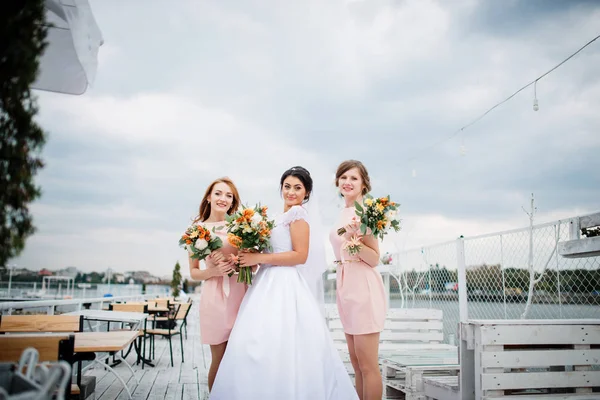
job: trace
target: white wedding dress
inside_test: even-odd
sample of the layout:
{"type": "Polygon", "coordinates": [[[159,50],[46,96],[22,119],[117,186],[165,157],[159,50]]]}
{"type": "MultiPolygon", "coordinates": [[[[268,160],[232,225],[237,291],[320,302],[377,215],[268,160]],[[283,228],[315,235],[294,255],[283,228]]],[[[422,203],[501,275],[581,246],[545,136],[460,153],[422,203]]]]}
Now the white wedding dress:
{"type": "MultiPolygon", "coordinates": [[[[319,305],[299,269],[304,267],[274,266],[262,265],[242,303],[223,358],[216,376],[209,399],[216,400],[357,400],[358,396],[331,338],[319,305]]],[[[289,224],[298,219],[309,220],[306,210],[299,206],[295,206],[275,220],[276,225],[272,232],[271,243],[274,252],[292,251],[289,224]]]]}

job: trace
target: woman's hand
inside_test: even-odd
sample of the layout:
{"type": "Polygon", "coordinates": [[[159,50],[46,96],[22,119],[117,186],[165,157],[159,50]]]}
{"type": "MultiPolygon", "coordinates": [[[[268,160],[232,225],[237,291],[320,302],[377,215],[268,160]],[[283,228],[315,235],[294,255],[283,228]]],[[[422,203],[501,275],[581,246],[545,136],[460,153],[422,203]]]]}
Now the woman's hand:
{"type": "Polygon", "coordinates": [[[220,250],[216,250],[212,252],[211,252],[208,257],[210,260],[216,264],[225,259],[224,255],[223,254],[220,250]]]}
{"type": "Polygon", "coordinates": [[[345,231],[343,235],[347,238],[349,238],[356,234],[360,234],[360,220],[356,216],[351,219],[349,223],[343,226],[343,228],[345,231]]]}
{"type": "Polygon", "coordinates": [[[235,264],[230,260],[224,260],[217,263],[214,269],[215,270],[215,276],[223,276],[235,272],[235,264]]]}
{"type": "Polygon", "coordinates": [[[262,256],[262,254],[260,253],[240,252],[238,255],[240,266],[249,267],[259,264],[262,256]]]}

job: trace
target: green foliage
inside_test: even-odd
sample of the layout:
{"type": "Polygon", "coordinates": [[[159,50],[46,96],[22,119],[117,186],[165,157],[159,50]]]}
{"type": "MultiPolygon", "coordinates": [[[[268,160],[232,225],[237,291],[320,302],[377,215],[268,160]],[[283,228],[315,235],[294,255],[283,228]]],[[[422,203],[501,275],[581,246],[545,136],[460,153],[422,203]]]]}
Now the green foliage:
{"type": "Polygon", "coordinates": [[[41,195],[40,188],[35,185],[34,178],[38,170],[44,166],[39,156],[45,140],[44,132],[34,120],[37,110],[36,99],[29,87],[35,82],[38,72],[39,60],[46,45],[45,9],[43,0],[24,0],[22,1],[1,1],[0,7],[0,93],[0,265],[5,265],[8,260],[19,255],[24,248],[26,240],[35,230],[28,206],[33,201],[41,195]]]}
{"type": "Polygon", "coordinates": [[[173,270],[173,274],[171,284],[172,294],[174,298],[178,297],[180,293],[180,286],[182,278],[181,272],[181,268],[179,262],[177,262],[173,270]]]}

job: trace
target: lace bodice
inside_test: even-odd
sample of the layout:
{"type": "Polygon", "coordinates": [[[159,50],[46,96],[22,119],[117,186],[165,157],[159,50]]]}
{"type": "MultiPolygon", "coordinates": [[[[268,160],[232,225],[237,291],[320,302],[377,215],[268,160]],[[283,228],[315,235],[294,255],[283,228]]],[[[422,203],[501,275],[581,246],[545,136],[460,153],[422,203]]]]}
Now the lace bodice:
{"type": "Polygon", "coordinates": [[[293,206],[286,212],[275,217],[275,226],[272,231],[271,236],[271,244],[273,253],[287,252],[292,250],[292,244],[289,225],[296,220],[302,219],[308,222],[308,215],[306,210],[300,206],[293,206]]]}

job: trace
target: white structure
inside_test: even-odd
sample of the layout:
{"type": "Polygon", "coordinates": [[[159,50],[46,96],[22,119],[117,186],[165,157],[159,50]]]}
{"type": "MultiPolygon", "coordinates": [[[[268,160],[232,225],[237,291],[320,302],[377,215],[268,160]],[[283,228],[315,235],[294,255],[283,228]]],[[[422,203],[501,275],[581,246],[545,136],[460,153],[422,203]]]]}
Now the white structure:
{"type": "Polygon", "coordinates": [[[67,94],[80,95],[86,91],[89,84],[95,77],[98,62],[97,58],[99,48],[103,43],[102,35],[92,13],[88,0],[45,0],[46,18],[48,24],[47,47],[40,60],[39,76],[31,88],[67,94]]]}
{"type": "Polygon", "coordinates": [[[55,281],[58,283],[57,296],[58,297],[64,296],[64,298],[73,298],[74,294],[74,289],[75,285],[73,277],[65,276],[43,276],[42,288],[40,292],[38,292],[38,296],[44,296],[49,288],[52,282],[55,281]],[[63,295],[62,287],[64,281],[66,284],[65,290],[63,295]]]}

